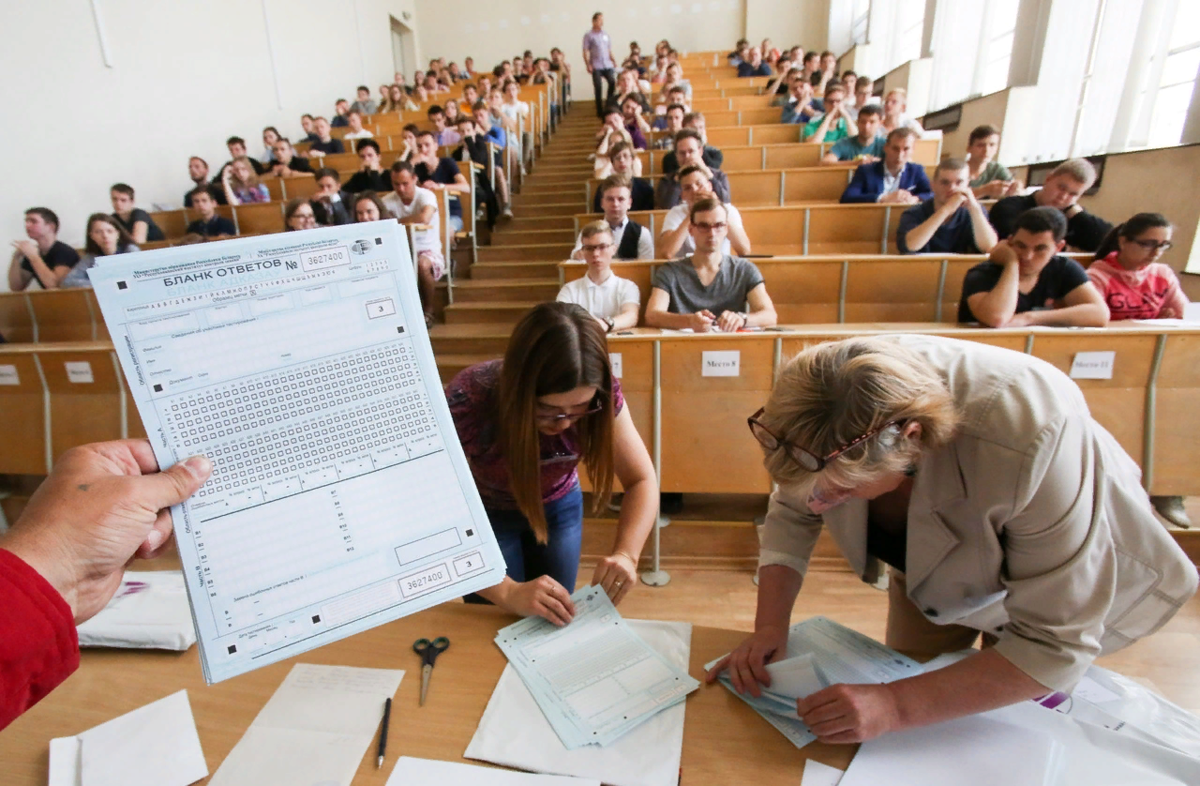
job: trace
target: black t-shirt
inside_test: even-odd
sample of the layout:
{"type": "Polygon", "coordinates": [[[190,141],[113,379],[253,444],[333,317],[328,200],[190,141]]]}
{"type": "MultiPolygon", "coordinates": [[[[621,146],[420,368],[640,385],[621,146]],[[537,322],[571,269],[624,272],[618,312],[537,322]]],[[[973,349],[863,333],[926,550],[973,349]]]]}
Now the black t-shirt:
{"type": "MultiPolygon", "coordinates": [[[[1044,267],[1034,287],[1028,294],[1019,292],[1015,313],[1052,309],[1070,292],[1089,281],[1086,271],[1079,263],[1066,257],[1055,255],[1044,267]]],[[[971,268],[965,276],[959,308],[958,321],[962,323],[979,321],[968,307],[968,298],[973,294],[989,292],[996,286],[1003,272],[1003,266],[988,260],[971,268]]]]}
{"type": "MultiPolygon", "coordinates": [[[[313,172],[311,165],[308,159],[294,155],[290,161],[286,164],[287,168],[294,172],[309,173],[313,172]]],[[[277,166],[282,162],[277,162],[271,166],[277,166]]]]}
{"type": "MultiPolygon", "coordinates": [[[[47,267],[53,271],[55,268],[65,266],[69,268],[74,266],[80,258],[76,250],[60,241],[56,241],[46,253],[42,254],[42,258],[47,267]]],[[[33,282],[42,286],[28,258],[23,255],[20,263],[21,269],[33,276],[33,282]]]]}
{"type": "MultiPolygon", "coordinates": [[[[631,202],[630,211],[645,211],[654,210],[654,186],[646,178],[631,178],[631,202]]],[[[593,212],[597,213],[602,212],[600,188],[597,188],[593,198],[593,212]]]]}
{"type": "Polygon", "coordinates": [[[200,218],[190,223],[186,230],[188,234],[197,234],[205,238],[223,235],[235,236],[237,232],[232,221],[220,215],[214,215],[212,219],[207,222],[200,218]]]}
{"type": "Polygon", "coordinates": [[[147,234],[146,241],[158,241],[165,240],[165,235],[152,219],[148,212],[142,209],[136,208],[131,211],[128,223],[115,213],[110,216],[119,224],[132,236],[134,226],[138,221],[147,223],[147,234]]]}
{"type": "MultiPolygon", "coordinates": [[[[420,183],[432,180],[433,182],[445,185],[454,184],[461,171],[453,159],[446,157],[440,157],[435,168],[431,171],[426,163],[421,163],[414,166],[414,171],[420,183]]],[[[461,201],[453,199],[450,202],[450,215],[462,217],[461,201]]]]}
{"type": "MultiPolygon", "coordinates": [[[[702,161],[712,170],[720,169],[723,163],[723,153],[717,148],[707,145],[706,144],[702,154],[702,161]]],[[[672,174],[680,169],[675,152],[672,150],[663,155],[662,166],[662,170],[664,174],[672,174]]]]}
{"type": "Polygon", "coordinates": [[[357,194],[368,190],[383,194],[393,190],[390,178],[390,172],[386,170],[376,171],[360,171],[354,174],[345,184],[345,190],[352,194],[357,194]]]}
{"type": "Polygon", "coordinates": [[[345,152],[345,148],[341,139],[332,138],[327,142],[323,142],[318,139],[311,143],[310,149],[320,151],[326,154],[340,154],[345,152]]]}
{"type": "MultiPolygon", "coordinates": [[[[1097,250],[1112,227],[1108,222],[1082,209],[1077,214],[1067,218],[1068,227],[1065,239],[1068,246],[1083,251],[1093,252],[1097,250]]],[[[1012,235],[1017,218],[1026,211],[1038,206],[1034,194],[1008,197],[995,202],[989,214],[989,220],[997,232],[999,239],[1004,239],[1012,235]]]]}

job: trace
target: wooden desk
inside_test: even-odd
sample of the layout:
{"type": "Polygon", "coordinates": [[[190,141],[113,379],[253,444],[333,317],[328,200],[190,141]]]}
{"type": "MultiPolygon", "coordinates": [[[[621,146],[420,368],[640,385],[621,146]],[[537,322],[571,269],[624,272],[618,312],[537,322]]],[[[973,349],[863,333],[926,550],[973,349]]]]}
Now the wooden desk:
{"type": "MultiPolygon", "coordinates": [[[[196,646],[184,654],[111,650],[85,650],[79,671],[0,735],[0,786],[40,786],[47,782],[49,739],[73,735],[186,687],[210,772],[214,773],[296,662],[406,670],[394,703],[388,746],[388,761],[382,770],[375,770],[375,744],[367,747],[353,784],[384,784],[399,755],[460,761],[503,669],[506,659],[492,641],[495,631],[515,620],[496,608],[449,603],[211,687],[203,685],[196,646]],[[419,661],[410,648],[415,638],[449,635],[453,645],[436,663],[425,708],[418,707],[419,661]]],[[[809,756],[844,769],[853,754],[854,746],[828,746],[815,743],[799,751],[725,688],[717,685],[703,687],[687,699],[681,785],[798,782],[803,761],[809,756]]],[[[702,664],[732,649],[746,634],[740,631],[694,627],[689,671],[702,679],[702,664]]]]}

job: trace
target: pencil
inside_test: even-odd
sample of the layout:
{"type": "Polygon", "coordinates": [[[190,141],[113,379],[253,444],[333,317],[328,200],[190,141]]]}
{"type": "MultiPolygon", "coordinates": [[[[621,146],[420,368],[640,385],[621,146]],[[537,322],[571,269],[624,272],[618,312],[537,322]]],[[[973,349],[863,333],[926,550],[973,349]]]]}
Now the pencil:
{"type": "Polygon", "coordinates": [[[381,768],[384,762],[385,756],[392,699],[388,697],[385,702],[378,748],[377,763],[377,769],[381,768]]]}

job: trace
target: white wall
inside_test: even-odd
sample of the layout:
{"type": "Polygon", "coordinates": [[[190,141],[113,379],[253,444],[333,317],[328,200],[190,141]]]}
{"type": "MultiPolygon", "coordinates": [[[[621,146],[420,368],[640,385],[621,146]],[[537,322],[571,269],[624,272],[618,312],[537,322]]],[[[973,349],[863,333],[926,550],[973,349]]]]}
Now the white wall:
{"type": "Polygon", "coordinates": [[[830,0],[746,0],[746,38],[757,45],[764,38],[771,38],[776,47],[785,49],[798,44],[808,51],[815,50],[819,52],[827,49],[830,0]]]}
{"type": "Polygon", "coordinates": [[[6,250],[12,240],[24,237],[23,210],[35,205],[55,209],[62,222],[61,239],[81,247],[86,216],[95,211],[110,211],[109,186],[122,180],[136,187],[139,206],[149,209],[156,203],[178,208],[189,185],[187,162],[189,155],[202,155],[214,169],[228,159],[224,139],[234,133],[247,139],[252,154],[261,153],[261,127],[276,124],[285,135],[298,135],[300,113],[330,113],[336,97],[353,98],[354,87],[364,80],[374,88],[393,77],[389,14],[403,21],[402,13],[414,14],[413,0],[266,0],[283,104],[278,107],[261,2],[253,0],[175,0],[153,3],[142,0],[98,0],[114,68],[105,68],[91,11],[87,1],[5,2],[3,27],[9,34],[0,52],[0,104],[6,107],[3,142],[9,183],[0,193],[0,240],[6,250]]]}

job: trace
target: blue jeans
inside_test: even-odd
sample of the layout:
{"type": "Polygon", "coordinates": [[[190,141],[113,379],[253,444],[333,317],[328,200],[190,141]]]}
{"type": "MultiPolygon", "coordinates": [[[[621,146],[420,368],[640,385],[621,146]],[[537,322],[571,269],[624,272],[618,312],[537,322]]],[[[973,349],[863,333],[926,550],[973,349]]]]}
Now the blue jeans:
{"type": "MultiPolygon", "coordinates": [[[[582,493],[578,485],[565,496],[544,506],[547,523],[547,542],[539,545],[526,517],[520,511],[485,509],[506,564],[506,574],[516,582],[525,582],[546,574],[559,582],[570,593],[574,593],[580,558],[583,514],[582,493]]],[[[473,594],[465,597],[467,603],[487,603],[482,598],[473,594]]]]}

